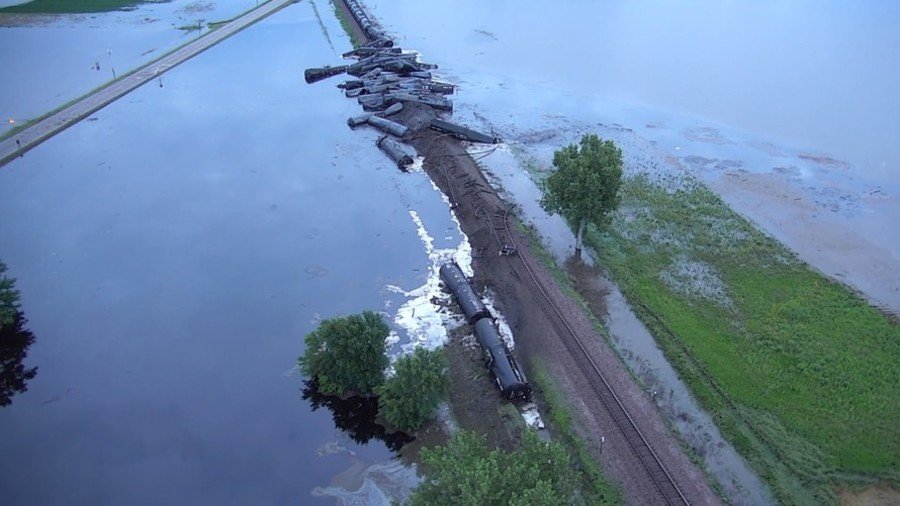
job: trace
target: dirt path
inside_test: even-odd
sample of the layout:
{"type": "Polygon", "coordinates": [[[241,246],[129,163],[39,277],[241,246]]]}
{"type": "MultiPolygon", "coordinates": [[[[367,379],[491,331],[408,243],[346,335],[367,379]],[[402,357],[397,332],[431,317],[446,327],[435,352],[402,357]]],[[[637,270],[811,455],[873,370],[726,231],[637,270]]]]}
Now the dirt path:
{"type": "Polygon", "coordinates": [[[147,64],[130,74],[102,88],[55,113],[33,124],[0,142],[0,167],[53,136],[149,81],[157,78],[173,67],[191,58],[240,31],[294,2],[296,0],[271,0],[248,12],[218,29],[154,61],[147,64]]]}

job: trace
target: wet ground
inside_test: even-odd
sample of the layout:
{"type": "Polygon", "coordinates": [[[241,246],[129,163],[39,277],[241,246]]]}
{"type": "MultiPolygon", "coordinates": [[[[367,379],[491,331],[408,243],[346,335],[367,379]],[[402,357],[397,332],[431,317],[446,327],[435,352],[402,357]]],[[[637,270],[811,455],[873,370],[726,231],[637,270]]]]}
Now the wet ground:
{"type": "MultiPolygon", "coordinates": [[[[350,45],[333,16],[318,19],[309,1],[293,5],[171,71],[162,88],[151,82],[4,167],[0,174],[0,253],[22,293],[22,305],[36,338],[24,363],[39,372],[0,414],[0,487],[8,504],[81,502],[174,503],[305,503],[401,498],[415,482],[414,471],[395,459],[391,450],[376,438],[363,445],[335,427],[332,410],[303,398],[304,381],[293,365],[303,350],[303,338],[323,317],[381,308],[391,321],[415,294],[396,290],[427,286],[433,263],[420,233],[427,229],[434,250],[455,251],[463,241],[444,201],[424,173],[401,174],[374,146],[374,131],[350,131],[342,120],[358,107],[331,87],[303,84],[301,69],[336,59],[350,45]]],[[[398,350],[417,332],[395,323],[398,350]]]]}

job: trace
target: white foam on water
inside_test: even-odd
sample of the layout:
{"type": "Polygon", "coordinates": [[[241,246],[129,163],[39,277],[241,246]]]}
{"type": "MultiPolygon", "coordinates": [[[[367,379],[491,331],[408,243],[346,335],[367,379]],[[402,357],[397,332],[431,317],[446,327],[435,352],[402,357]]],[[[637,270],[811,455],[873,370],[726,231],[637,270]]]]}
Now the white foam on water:
{"type": "Polygon", "coordinates": [[[412,165],[408,166],[406,170],[409,172],[419,173],[425,171],[423,166],[425,157],[417,155],[413,157],[413,161],[412,165]]]}
{"type": "Polygon", "coordinates": [[[507,321],[501,312],[495,306],[495,294],[489,290],[487,290],[483,297],[483,302],[490,312],[494,319],[500,336],[510,351],[514,350],[515,344],[512,331],[507,321]]]}
{"type": "MultiPolygon", "coordinates": [[[[472,252],[467,237],[459,229],[460,243],[456,248],[435,248],[434,239],[428,232],[418,213],[409,209],[410,216],[417,228],[417,233],[425,248],[430,264],[425,284],[412,290],[406,291],[399,287],[392,285],[385,287],[390,291],[404,295],[407,299],[397,310],[394,323],[406,331],[409,341],[401,346],[401,354],[410,353],[417,348],[435,349],[447,343],[448,339],[447,329],[462,325],[462,319],[450,311],[450,296],[441,289],[439,270],[441,265],[450,261],[456,261],[463,270],[471,273],[472,252]]],[[[460,224],[453,218],[458,230],[460,224]]]]}
{"type": "Polygon", "coordinates": [[[537,406],[533,403],[525,404],[521,409],[521,415],[526,424],[531,427],[537,429],[544,429],[545,425],[538,410],[537,406]]]}

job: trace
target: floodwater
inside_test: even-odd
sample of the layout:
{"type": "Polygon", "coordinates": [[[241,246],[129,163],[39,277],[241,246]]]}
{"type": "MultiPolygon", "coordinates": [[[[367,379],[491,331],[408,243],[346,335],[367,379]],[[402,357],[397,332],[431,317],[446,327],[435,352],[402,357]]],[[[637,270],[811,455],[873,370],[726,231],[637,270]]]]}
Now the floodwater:
{"type": "MultiPolygon", "coordinates": [[[[689,174],[706,182],[734,207],[817,268],[857,288],[888,311],[900,311],[900,235],[887,233],[900,218],[900,152],[895,148],[900,114],[900,69],[895,60],[900,48],[900,6],[891,2],[872,2],[861,5],[832,2],[694,2],[690,4],[568,1],[558,2],[422,2],[373,0],[367,3],[388,32],[442,66],[439,72],[460,86],[455,115],[458,120],[500,135],[507,142],[484,159],[483,164],[536,228],[561,265],[572,252],[573,237],[560,217],[548,216],[537,205],[540,194],[525,169],[550,167],[553,151],[591,132],[616,141],[623,148],[627,174],[646,173],[663,185],[689,174]]],[[[735,503],[770,503],[768,492],[693,400],[644,327],[637,320],[614,285],[595,276],[595,289],[604,296],[607,323],[619,352],[634,372],[656,391],[658,403],[735,503]]]]}
{"type": "MultiPolygon", "coordinates": [[[[545,215],[536,204],[539,192],[524,169],[529,165],[548,168],[554,150],[591,132],[616,141],[624,150],[627,174],[646,173],[662,185],[689,174],[707,183],[736,209],[822,272],[850,284],[887,311],[900,313],[900,235],[889,232],[900,219],[900,153],[894,143],[900,135],[900,69],[894,56],[900,52],[900,6],[894,2],[870,2],[862,5],[833,2],[694,2],[690,4],[568,1],[426,2],[370,0],[367,4],[389,34],[441,66],[438,73],[460,86],[455,116],[460,121],[499,134],[507,143],[484,159],[484,164],[542,234],[558,260],[565,260],[573,241],[563,220],[545,215]]],[[[623,357],[650,385],[659,385],[657,402],[667,411],[735,503],[770,502],[767,491],[701,411],[613,285],[606,286],[607,323],[623,357]]]]}
{"type": "MultiPolygon", "coordinates": [[[[117,503],[138,504],[254,504],[368,502],[403,498],[416,483],[415,470],[393,456],[394,438],[386,443],[362,421],[345,431],[364,409],[315,396],[294,366],[303,351],[303,338],[323,318],[370,309],[382,310],[391,322],[412,295],[391,290],[427,285],[433,263],[421,235],[427,229],[434,250],[454,250],[465,242],[442,197],[424,173],[403,174],[374,147],[375,131],[347,129],[344,118],[358,113],[358,106],[328,84],[306,85],[301,70],[336,60],[350,45],[325,3],[318,1],[321,23],[310,1],[291,6],[165,74],[162,88],[152,81],[0,169],[0,253],[21,292],[23,309],[35,338],[23,365],[38,368],[27,389],[0,412],[0,486],[5,504],[117,503]]],[[[398,348],[412,337],[405,327],[394,325],[398,348]]]]}
{"type": "Polygon", "coordinates": [[[416,2],[368,2],[388,32],[442,66],[444,76],[460,85],[456,116],[476,127],[492,128],[528,158],[548,166],[555,148],[578,140],[582,133],[595,132],[624,146],[628,171],[658,174],[691,174],[710,184],[731,205],[821,271],[856,288],[886,310],[900,314],[900,234],[888,233],[900,219],[900,153],[894,140],[900,137],[900,69],[895,55],[900,53],[900,3],[886,1],[852,4],[837,2],[693,2],[689,4],[567,1],[559,2],[416,2]]]}
{"type": "MultiPolygon", "coordinates": [[[[208,31],[206,23],[230,19],[257,5],[256,0],[197,0],[143,4],[133,10],[91,14],[43,15],[0,14],[0,135],[16,125],[46,113],[108,82],[114,78],[157,58],[208,31]],[[187,31],[178,28],[187,25],[199,25],[203,26],[202,31],[187,31]]],[[[0,2],[0,8],[9,3],[0,2]]]]}

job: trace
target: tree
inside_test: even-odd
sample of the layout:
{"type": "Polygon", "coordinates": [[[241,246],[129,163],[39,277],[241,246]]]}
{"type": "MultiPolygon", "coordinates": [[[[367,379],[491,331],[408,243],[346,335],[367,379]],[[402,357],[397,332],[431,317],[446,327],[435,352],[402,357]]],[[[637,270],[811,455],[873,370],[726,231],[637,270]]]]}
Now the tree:
{"type": "Polygon", "coordinates": [[[7,268],[4,263],[0,260],[0,328],[14,324],[19,310],[19,292],[14,288],[15,278],[10,278],[5,275],[7,268]]]}
{"type": "Polygon", "coordinates": [[[580,256],[585,228],[589,221],[601,226],[607,225],[609,214],[618,207],[619,201],[618,194],[622,173],[622,151],[610,140],[604,141],[595,134],[583,135],[579,146],[573,144],[554,152],[553,165],[558,169],[544,181],[544,194],[540,205],[548,212],[561,214],[577,227],[576,254],[580,256]]]}
{"type": "Polygon", "coordinates": [[[10,404],[13,396],[27,391],[27,382],[33,379],[37,373],[37,367],[27,368],[24,363],[29,346],[35,342],[35,335],[25,327],[27,321],[21,311],[15,311],[12,324],[0,325],[0,406],[6,406],[10,404]]]}
{"type": "Polygon", "coordinates": [[[0,261],[0,406],[10,405],[13,395],[27,391],[27,382],[35,377],[38,368],[27,368],[22,364],[27,355],[28,348],[35,340],[34,334],[25,327],[27,321],[19,306],[19,292],[15,288],[15,279],[6,276],[6,265],[0,261]]]}
{"type": "Polygon", "coordinates": [[[424,448],[421,453],[423,462],[428,470],[428,478],[415,490],[410,499],[411,505],[440,504],[486,505],[549,505],[554,504],[565,505],[584,502],[578,491],[577,483],[566,452],[558,443],[542,441],[534,431],[529,430],[524,433],[521,448],[515,452],[507,452],[499,449],[489,450],[484,436],[462,430],[454,435],[447,446],[432,449],[424,448]]]}
{"type": "Polygon", "coordinates": [[[402,357],[395,362],[395,375],[387,380],[378,390],[379,398],[379,413],[393,426],[405,431],[415,430],[431,417],[445,395],[448,387],[445,358],[441,350],[426,350],[418,347],[413,354],[402,357]]]}
{"type": "Polygon", "coordinates": [[[306,353],[297,360],[304,375],[317,378],[322,393],[340,395],[350,392],[361,394],[369,394],[382,384],[384,377],[384,370],[388,364],[388,359],[385,353],[386,343],[390,330],[380,314],[371,311],[367,311],[360,314],[324,320],[317,329],[305,337],[306,345],[306,353]]]}

